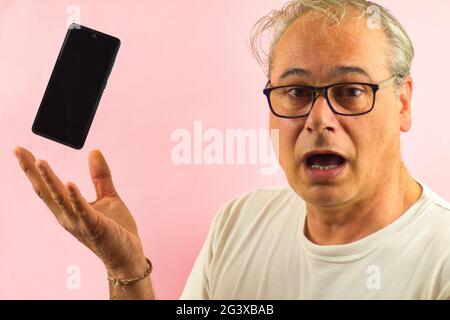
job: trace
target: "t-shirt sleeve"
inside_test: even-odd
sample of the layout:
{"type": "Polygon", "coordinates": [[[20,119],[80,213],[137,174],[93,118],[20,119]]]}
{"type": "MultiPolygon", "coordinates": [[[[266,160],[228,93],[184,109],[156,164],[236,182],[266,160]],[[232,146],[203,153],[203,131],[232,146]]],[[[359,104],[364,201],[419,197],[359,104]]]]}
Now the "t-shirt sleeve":
{"type": "Polygon", "coordinates": [[[210,290],[209,270],[213,253],[213,243],[217,227],[217,222],[222,212],[223,214],[223,207],[215,216],[212,222],[206,239],[196,259],[192,269],[185,284],[184,289],[179,299],[182,300],[202,300],[211,299],[210,290]]]}

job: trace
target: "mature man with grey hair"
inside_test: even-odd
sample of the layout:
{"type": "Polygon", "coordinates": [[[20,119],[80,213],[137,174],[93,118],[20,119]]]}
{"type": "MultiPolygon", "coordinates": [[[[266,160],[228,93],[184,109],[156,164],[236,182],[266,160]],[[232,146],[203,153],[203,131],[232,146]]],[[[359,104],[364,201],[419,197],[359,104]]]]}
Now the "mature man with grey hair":
{"type": "MultiPolygon", "coordinates": [[[[410,70],[414,53],[413,46],[405,30],[386,8],[364,0],[294,0],[258,21],[253,30],[251,44],[257,58],[266,68],[268,83],[264,90],[270,109],[270,128],[279,130],[279,160],[290,186],[282,189],[261,189],[238,198],[225,205],[214,218],[210,231],[191,272],[181,297],[185,299],[450,299],[450,205],[408,173],[400,155],[400,135],[411,128],[411,100],[413,85],[410,70]],[[267,31],[272,32],[272,40],[266,61],[260,53],[261,36],[267,31]]],[[[114,188],[110,171],[101,153],[95,149],[89,156],[90,170],[97,194],[97,201],[87,203],[74,183],[63,184],[44,160],[35,160],[30,151],[17,147],[16,154],[34,189],[45,202],[63,226],[100,257],[109,273],[111,298],[155,298],[150,276],[151,264],[145,257],[134,220],[114,188]]]]}

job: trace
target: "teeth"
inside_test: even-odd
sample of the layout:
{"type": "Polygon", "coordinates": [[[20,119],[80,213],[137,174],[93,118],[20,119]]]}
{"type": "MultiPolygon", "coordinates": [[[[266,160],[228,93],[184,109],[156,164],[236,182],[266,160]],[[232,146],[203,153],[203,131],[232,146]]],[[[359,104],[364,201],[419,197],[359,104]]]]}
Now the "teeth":
{"type": "Polygon", "coordinates": [[[311,167],[314,169],[324,170],[328,170],[337,168],[339,166],[335,165],[324,166],[316,165],[312,165],[311,167]]]}

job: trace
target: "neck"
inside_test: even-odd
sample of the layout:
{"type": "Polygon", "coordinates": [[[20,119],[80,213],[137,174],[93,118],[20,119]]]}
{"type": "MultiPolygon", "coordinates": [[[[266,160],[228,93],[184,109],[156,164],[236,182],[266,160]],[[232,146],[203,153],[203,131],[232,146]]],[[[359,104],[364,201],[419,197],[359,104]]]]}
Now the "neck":
{"type": "Polygon", "coordinates": [[[419,199],[422,192],[422,187],[411,177],[403,163],[401,161],[395,173],[391,175],[392,178],[380,185],[363,199],[359,199],[355,201],[331,207],[319,207],[306,203],[307,217],[304,231],[307,238],[314,243],[321,245],[337,245],[350,243],[361,239],[379,230],[393,222],[405,212],[419,199]]]}

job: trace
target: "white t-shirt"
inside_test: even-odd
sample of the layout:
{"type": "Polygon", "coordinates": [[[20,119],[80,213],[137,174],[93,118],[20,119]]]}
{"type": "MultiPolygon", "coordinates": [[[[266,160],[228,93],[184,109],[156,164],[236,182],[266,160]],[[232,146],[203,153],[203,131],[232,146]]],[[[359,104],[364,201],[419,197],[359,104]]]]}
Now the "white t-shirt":
{"type": "Polygon", "coordinates": [[[289,187],[281,189],[260,189],[231,201],[217,213],[212,223],[206,240],[195,262],[180,299],[450,299],[450,205],[422,183],[423,192],[419,200],[395,221],[382,229],[360,240],[344,245],[321,246],[308,241],[303,232],[306,213],[304,201],[289,187]]]}

